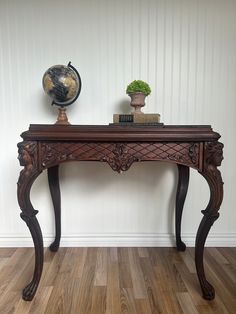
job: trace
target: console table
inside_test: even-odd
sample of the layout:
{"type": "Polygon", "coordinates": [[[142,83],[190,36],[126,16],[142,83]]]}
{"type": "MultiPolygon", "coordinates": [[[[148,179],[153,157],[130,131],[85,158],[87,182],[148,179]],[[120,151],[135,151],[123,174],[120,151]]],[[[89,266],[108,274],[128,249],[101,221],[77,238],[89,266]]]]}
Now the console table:
{"type": "Polygon", "coordinates": [[[32,184],[41,172],[47,169],[49,185],[54,208],[56,231],[55,240],[50,246],[50,251],[58,251],[61,234],[61,212],[58,170],[60,163],[71,161],[95,161],[108,163],[112,170],[119,172],[127,171],[134,162],[159,161],[167,161],[178,165],[178,183],[176,199],[175,225],[176,231],[176,245],[178,250],[184,251],[186,247],[181,238],[181,218],[189,181],[189,167],[196,169],[206,180],[210,188],[210,199],[206,209],[202,210],[203,216],[196,235],[195,258],[197,273],[204,298],[209,300],[214,299],[215,294],[213,286],[206,280],[203,262],[204,245],[211,226],[219,216],[218,212],[223,198],[223,184],[220,171],[216,168],[221,165],[223,157],[223,144],[218,141],[220,135],[212,130],[211,126],[174,126],[170,125],[156,126],[133,126],[111,125],[104,126],[94,125],[68,125],[64,126],[58,125],[30,125],[29,130],[21,134],[23,141],[18,144],[20,166],[24,167],[19,176],[17,193],[19,205],[22,212],[20,216],[26,223],[31,233],[35,249],[35,266],[32,281],[23,289],[23,300],[32,300],[35,294],[42,274],[44,257],[42,233],[36,215],[38,211],[34,209],[30,199],[30,192],[32,184]]]}

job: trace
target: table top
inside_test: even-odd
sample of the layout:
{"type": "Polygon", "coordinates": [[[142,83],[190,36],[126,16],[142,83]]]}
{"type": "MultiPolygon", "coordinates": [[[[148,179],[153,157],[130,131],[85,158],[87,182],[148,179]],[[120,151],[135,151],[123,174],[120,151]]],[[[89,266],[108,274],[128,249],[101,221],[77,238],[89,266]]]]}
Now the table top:
{"type": "Polygon", "coordinates": [[[204,141],[214,141],[220,139],[220,134],[213,131],[210,125],[170,125],[144,126],[136,125],[132,126],[128,125],[119,125],[115,124],[105,125],[59,125],[37,124],[31,124],[28,131],[23,132],[21,136],[24,140],[43,141],[43,140],[50,141],[120,141],[147,141],[197,141],[195,142],[204,141]]]}

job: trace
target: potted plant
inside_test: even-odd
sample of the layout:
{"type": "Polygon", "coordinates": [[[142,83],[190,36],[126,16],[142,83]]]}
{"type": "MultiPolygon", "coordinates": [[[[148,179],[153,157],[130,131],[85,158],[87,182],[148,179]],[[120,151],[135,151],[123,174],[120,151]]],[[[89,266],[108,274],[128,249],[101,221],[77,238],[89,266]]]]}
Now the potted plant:
{"type": "Polygon", "coordinates": [[[141,109],[145,104],[145,97],[149,95],[151,92],[151,90],[149,84],[141,80],[133,80],[127,87],[126,92],[131,98],[131,106],[134,107],[134,112],[132,113],[142,113],[141,109]]]}

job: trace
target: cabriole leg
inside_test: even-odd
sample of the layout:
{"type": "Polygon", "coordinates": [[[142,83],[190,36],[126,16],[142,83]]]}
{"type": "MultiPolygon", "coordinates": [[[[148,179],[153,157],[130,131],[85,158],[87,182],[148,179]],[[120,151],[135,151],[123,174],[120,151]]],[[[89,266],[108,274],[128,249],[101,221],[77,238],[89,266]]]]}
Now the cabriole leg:
{"type": "Polygon", "coordinates": [[[188,188],[189,182],[189,167],[182,165],[178,164],[178,182],[176,198],[176,203],[175,220],[176,240],[176,242],[177,250],[181,251],[185,251],[186,247],[185,243],[181,241],[181,228],[182,214],[188,188]]]}
{"type": "Polygon", "coordinates": [[[204,177],[208,183],[210,190],[210,200],[206,209],[202,211],[204,216],[199,226],[196,238],[195,251],[195,260],[197,273],[201,287],[204,299],[211,300],[215,298],[215,292],[213,287],[207,280],[205,274],[203,261],[204,247],[206,239],[211,227],[216,219],[220,216],[218,212],[223,198],[223,184],[220,171],[216,168],[220,165],[223,158],[222,150],[223,148],[223,144],[216,142],[210,142],[205,144],[205,162],[204,169],[201,173],[204,177]]]}
{"type": "Polygon", "coordinates": [[[43,268],[44,253],[43,248],[43,242],[41,230],[35,214],[37,214],[37,211],[34,211],[33,215],[31,216],[24,214],[26,213],[21,213],[21,217],[26,223],[29,228],[31,235],[33,239],[35,250],[35,266],[33,278],[29,284],[23,289],[23,299],[27,301],[31,301],[33,298],[36,292],[41,276],[43,268]]]}
{"type": "Polygon", "coordinates": [[[32,236],[35,250],[35,267],[33,277],[30,283],[24,288],[23,293],[23,299],[27,301],[32,300],[36,292],[41,276],[43,268],[44,253],[43,250],[43,241],[40,226],[37,220],[36,215],[38,212],[33,207],[30,200],[30,193],[31,187],[33,183],[40,173],[42,171],[38,171],[37,164],[37,142],[32,142],[25,141],[18,144],[19,150],[19,158],[21,166],[24,166],[24,168],[21,172],[19,177],[17,190],[18,202],[22,212],[20,216],[26,223],[29,229],[32,236]]]}
{"type": "Polygon", "coordinates": [[[58,165],[48,169],[48,178],[49,186],[53,204],[55,217],[55,229],[56,233],[54,242],[50,245],[50,250],[53,251],[58,251],[60,243],[61,233],[61,199],[59,181],[59,167],[58,165]]]}

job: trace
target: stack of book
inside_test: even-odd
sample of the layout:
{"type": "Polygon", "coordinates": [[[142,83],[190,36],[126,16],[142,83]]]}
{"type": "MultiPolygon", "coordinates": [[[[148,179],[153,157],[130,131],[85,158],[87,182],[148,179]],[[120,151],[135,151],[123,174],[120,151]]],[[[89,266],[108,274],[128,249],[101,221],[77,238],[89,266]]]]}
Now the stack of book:
{"type": "Polygon", "coordinates": [[[133,113],[131,114],[113,114],[113,124],[132,125],[163,125],[163,123],[160,123],[160,114],[148,113],[150,114],[140,113],[133,113]]]}

